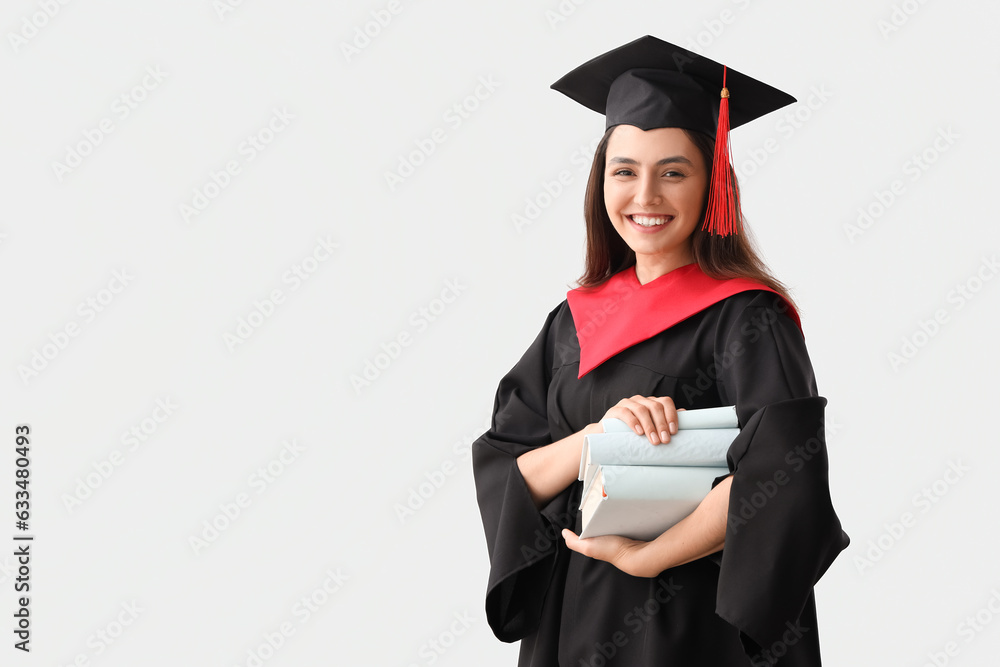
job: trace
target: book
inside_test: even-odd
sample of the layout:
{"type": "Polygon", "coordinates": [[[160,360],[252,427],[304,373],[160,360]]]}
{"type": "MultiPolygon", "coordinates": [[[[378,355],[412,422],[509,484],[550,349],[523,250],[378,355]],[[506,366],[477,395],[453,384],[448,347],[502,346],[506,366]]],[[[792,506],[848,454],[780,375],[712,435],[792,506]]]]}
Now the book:
{"type": "MultiPolygon", "coordinates": [[[[678,422],[678,430],[695,429],[738,428],[738,420],[735,405],[718,407],[689,410],[681,410],[677,412],[678,422]]],[[[601,419],[601,423],[606,433],[615,432],[622,432],[635,433],[623,421],[613,418],[601,419]]]]}
{"type": "Polygon", "coordinates": [[[715,478],[728,474],[728,467],[706,466],[612,466],[601,466],[581,503],[583,526],[580,537],[589,537],[608,534],[620,535],[640,540],[652,540],[692,512],[709,491],[715,478]]]}
{"type": "Polygon", "coordinates": [[[665,444],[652,444],[645,435],[638,435],[619,419],[607,419],[600,421],[606,432],[585,436],[578,477],[585,483],[580,506],[583,523],[582,537],[611,534],[646,540],[654,538],[692,512],[711,489],[713,480],[729,473],[725,454],[740,431],[734,405],[726,407],[678,411],[678,432],[665,444]]]}
{"type": "Polygon", "coordinates": [[[659,466],[725,466],[727,450],[740,431],[736,428],[680,430],[671,437],[670,442],[653,445],[645,435],[640,436],[632,432],[617,432],[585,436],[579,479],[583,481],[585,488],[589,486],[598,467],[606,465],[659,466]]]}
{"type": "Polygon", "coordinates": [[[605,419],[601,421],[605,433],[585,435],[581,456],[578,479],[584,481],[585,493],[599,465],[662,465],[725,466],[728,448],[739,432],[735,405],[723,407],[678,411],[678,433],[671,436],[670,443],[653,445],[645,435],[639,435],[619,419],[605,419]]]}

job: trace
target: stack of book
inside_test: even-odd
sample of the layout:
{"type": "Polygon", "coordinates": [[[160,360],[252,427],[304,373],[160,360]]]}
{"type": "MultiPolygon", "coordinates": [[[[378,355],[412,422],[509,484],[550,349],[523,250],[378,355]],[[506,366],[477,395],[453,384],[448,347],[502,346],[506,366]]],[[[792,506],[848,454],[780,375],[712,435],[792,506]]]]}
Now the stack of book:
{"type": "Polygon", "coordinates": [[[727,451],[739,432],[735,406],[678,411],[678,432],[665,444],[652,444],[646,436],[637,434],[619,419],[602,419],[604,433],[585,436],[578,478],[585,483],[580,508],[583,525],[580,537],[614,534],[640,540],[652,540],[693,511],[709,492],[715,479],[729,473],[726,458],[727,451]]]}

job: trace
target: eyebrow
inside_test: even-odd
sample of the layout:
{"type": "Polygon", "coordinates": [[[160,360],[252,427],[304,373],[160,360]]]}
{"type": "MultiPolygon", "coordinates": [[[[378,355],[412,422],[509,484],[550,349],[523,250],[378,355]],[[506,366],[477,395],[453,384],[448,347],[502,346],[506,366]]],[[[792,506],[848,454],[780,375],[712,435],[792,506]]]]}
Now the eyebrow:
{"type": "MultiPolygon", "coordinates": [[[[654,166],[660,166],[673,163],[679,163],[693,166],[693,164],[690,160],[683,156],[678,155],[664,158],[656,162],[654,166]]],[[[624,157],[615,157],[608,160],[608,164],[625,164],[638,166],[639,162],[633,159],[624,157]]]]}

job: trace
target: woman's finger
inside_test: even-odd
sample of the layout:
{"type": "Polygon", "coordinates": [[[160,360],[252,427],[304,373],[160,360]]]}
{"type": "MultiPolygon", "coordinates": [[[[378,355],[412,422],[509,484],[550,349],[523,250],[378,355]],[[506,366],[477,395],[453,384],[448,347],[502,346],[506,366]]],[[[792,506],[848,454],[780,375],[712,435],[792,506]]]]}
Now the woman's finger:
{"type": "Polygon", "coordinates": [[[630,426],[638,434],[646,436],[652,444],[669,443],[670,435],[677,433],[677,423],[676,410],[671,397],[648,397],[637,395],[622,400],[608,412],[606,416],[612,416],[620,419],[630,426]]]}
{"type": "Polygon", "coordinates": [[[654,398],[637,395],[632,397],[633,409],[640,421],[644,433],[653,445],[669,442],[668,425],[666,421],[662,404],[654,398]]]}
{"type": "Polygon", "coordinates": [[[668,396],[661,396],[657,397],[651,396],[650,398],[656,405],[655,413],[657,424],[657,428],[660,432],[660,439],[664,442],[670,442],[670,436],[677,433],[677,410],[674,406],[674,400],[668,396]]]}
{"type": "Polygon", "coordinates": [[[662,418],[664,424],[664,428],[667,432],[666,438],[661,436],[664,442],[669,442],[669,435],[677,433],[678,429],[677,411],[671,397],[666,396],[662,397],[656,397],[652,399],[657,402],[661,410],[662,418]]]}
{"type": "Polygon", "coordinates": [[[653,444],[659,444],[661,438],[655,434],[663,429],[656,426],[653,410],[661,411],[656,402],[640,395],[636,395],[629,398],[623,398],[614,407],[609,410],[608,414],[615,412],[614,416],[620,419],[633,428],[637,434],[647,436],[653,444]]]}

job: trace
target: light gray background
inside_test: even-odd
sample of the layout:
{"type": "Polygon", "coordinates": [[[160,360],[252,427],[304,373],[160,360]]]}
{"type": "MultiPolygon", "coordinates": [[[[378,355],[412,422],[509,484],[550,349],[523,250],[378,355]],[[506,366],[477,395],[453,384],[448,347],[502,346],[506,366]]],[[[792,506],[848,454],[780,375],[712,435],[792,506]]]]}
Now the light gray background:
{"type": "Polygon", "coordinates": [[[821,640],[828,665],[922,665],[954,641],[947,665],[987,665],[1000,648],[998,553],[995,508],[998,280],[987,262],[1000,251],[996,214],[997,4],[985,2],[718,0],[707,2],[409,2],[312,3],[247,0],[225,12],[208,0],[187,3],[15,0],[1,12],[3,213],[0,217],[0,303],[5,320],[0,348],[0,541],[13,545],[14,424],[32,425],[33,650],[29,657],[12,649],[13,546],[0,548],[4,665],[244,665],[285,622],[293,630],[265,665],[514,665],[517,647],[496,641],[482,614],[488,564],[467,445],[487,428],[497,382],[518,359],[582,269],[584,158],[603,129],[603,119],[548,88],[565,71],[606,50],[649,33],[694,49],[791,92],[800,103],[732,133],[748,217],[773,271],[794,290],[821,392],[828,400],[833,501],[852,542],[817,587],[821,640]],[[178,209],[233,159],[241,169],[208,207],[186,223],[178,209]],[[223,339],[276,288],[285,298],[244,343],[231,350],[223,339]],[[384,176],[439,128],[445,140],[394,190],[384,176]],[[105,118],[114,128],[61,181],[53,168],[105,118]],[[251,503],[197,554],[189,541],[242,493],[251,503]],[[282,275],[312,253],[321,236],[339,246],[297,290],[282,275]],[[275,109],[295,116],[251,162],[239,146],[270,123],[275,109]],[[527,227],[512,222],[565,169],[569,183],[527,227]],[[496,86],[459,125],[445,117],[486,79],[496,86]],[[898,179],[895,199],[861,235],[848,235],[860,208],[877,210],[898,179]],[[349,59],[342,50],[374,16],[392,19],[349,59]],[[350,381],[371,361],[383,365],[375,380],[357,392],[350,381]],[[51,356],[36,376],[21,377],[36,351],[51,356]],[[388,365],[377,356],[402,334],[408,340],[388,365]],[[133,452],[122,433],[145,426],[149,435],[133,452]],[[99,484],[85,500],[66,505],[88,477],[99,484]],[[269,464],[282,473],[263,487],[252,474],[269,464]],[[295,605],[308,595],[323,602],[306,619],[295,605]],[[915,178],[911,158],[926,151],[934,161],[915,178]],[[161,423],[153,421],[158,398],[177,405],[161,423]],[[914,357],[894,366],[906,339],[920,345],[914,357]],[[89,298],[106,302],[91,320],[78,305],[89,298]],[[145,98],[121,118],[120,95],[145,98]],[[931,336],[920,327],[938,311],[945,315],[931,336]],[[959,307],[956,285],[980,289],[959,307]],[[291,439],[303,451],[274,464],[291,439]],[[400,508],[424,492],[420,509],[400,516],[400,508]],[[960,625],[980,611],[981,630],[960,625]],[[80,330],[52,348],[71,322],[80,330]],[[112,277],[123,269],[131,278],[123,289],[112,277]],[[918,497],[937,482],[934,504],[918,497]],[[945,481],[951,464],[969,469],[945,481]],[[907,511],[911,525],[892,532],[907,511]],[[97,632],[119,634],[109,646],[97,632]]]}

